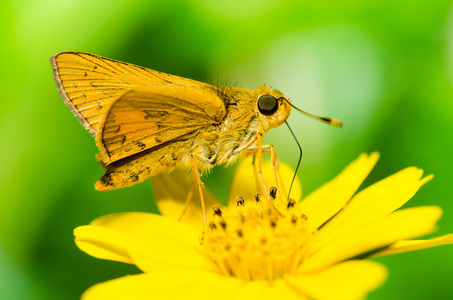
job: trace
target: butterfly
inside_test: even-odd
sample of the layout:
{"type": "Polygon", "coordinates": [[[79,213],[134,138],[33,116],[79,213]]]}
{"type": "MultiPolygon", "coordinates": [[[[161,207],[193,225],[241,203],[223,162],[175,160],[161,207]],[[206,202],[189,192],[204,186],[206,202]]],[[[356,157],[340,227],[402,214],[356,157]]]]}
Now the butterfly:
{"type": "MultiPolygon", "coordinates": [[[[99,152],[96,157],[107,172],[95,183],[95,188],[101,192],[134,185],[162,172],[177,167],[191,170],[202,200],[202,182],[199,175],[219,164],[231,164],[239,158],[251,154],[258,155],[258,173],[261,173],[261,158],[263,151],[271,153],[272,162],[275,166],[276,155],[273,145],[262,145],[262,137],[268,130],[284,123],[289,116],[292,108],[297,108],[280,92],[265,85],[252,90],[228,86],[217,86],[160,72],[135,65],[83,52],[60,52],[51,58],[54,76],[60,94],[68,107],[95,139],[99,152]]],[[[339,125],[342,123],[335,119],[317,117],[301,111],[330,125],[339,125]]]]}

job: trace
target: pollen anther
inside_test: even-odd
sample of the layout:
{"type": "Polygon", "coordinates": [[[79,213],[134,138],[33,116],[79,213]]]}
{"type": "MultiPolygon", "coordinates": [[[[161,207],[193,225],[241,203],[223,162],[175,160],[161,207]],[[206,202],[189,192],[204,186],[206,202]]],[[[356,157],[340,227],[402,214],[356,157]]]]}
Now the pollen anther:
{"type": "MultiPolygon", "coordinates": [[[[308,218],[298,210],[297,204],[294,200],[286,201],[279,198],[274,199],[273,203],[278,208],[284,208],[292,212],[283,216],[274,209],[268,201],[258,201],[259,194],[252,199],[245,199],[239,196],[235,201],[237,205],[221,208],[216,206],[204,236],[203,252],[207,258],[215,264],[224,275],[237,277],[246,280],[261,280],[272,281],[286,274],[293,274],[302,263],[312,242],[316,237],[316,231],[309,226],[308,218]]],[[[276,188],[274,192],[276,197],[276,188]]]]}
{"type": "Polygon", "coordinates": [[[277,195],[277,188],[275,187],[271,187],[270,190],[270,194],[271,198],[275,199],[277,195]]]}

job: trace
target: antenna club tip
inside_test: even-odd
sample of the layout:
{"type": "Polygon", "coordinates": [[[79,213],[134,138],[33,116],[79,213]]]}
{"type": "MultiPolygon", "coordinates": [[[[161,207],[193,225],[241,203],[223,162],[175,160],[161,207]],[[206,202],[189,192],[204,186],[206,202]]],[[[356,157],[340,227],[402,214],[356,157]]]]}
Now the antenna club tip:
{"type": "Polygon", "coordinates": [[[337,119],[331,119],[330,124],[331,125],[337,127],[343,127],[343,122],[341,120],[337,119]]]}

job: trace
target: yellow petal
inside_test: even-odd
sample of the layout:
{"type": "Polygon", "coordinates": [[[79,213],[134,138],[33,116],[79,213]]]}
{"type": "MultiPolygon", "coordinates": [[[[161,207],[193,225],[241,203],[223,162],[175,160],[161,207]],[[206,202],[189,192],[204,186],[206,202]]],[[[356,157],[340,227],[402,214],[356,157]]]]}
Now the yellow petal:
{"type": "Polygon", "coordinates": [[[307,294],[312,299],[326,300],[343,299],[362,299],[370,292],[381,286],[387,276],[387,272],[384,266],[375,262],[359,260],[344,262],[322,271],[308,274],[303,274],[295,276],[286,276],[285,280],[303,293],[307,294]]]}
{"type": "Polygon", "coordinates": [[[231,292],[237,290],[246,283],[233,277],[228,277],[206,272],[175,271],[171,270],[158,273],[133,275],[124,277],[94,285],[85,292],[82,297],[83,300],[115,300],[162,299],[191,299],[210,300],[214,299],[219,300],[231,300],[231,292]]]}
{"type": "Polygon", "coordinates": [[[373,250],[393,244],[397,240],[413,238],[430,233],[434,228],[438,219],[441,217],[442,211],[439,207],[432,206],[428,207],[416,207],[397,211],[380,220],[366,225],[353,231],[347,232],[338,236],[329,243],[321,247],[314,246],[317,250],[308,257],[301,267],[301,272],[307,272],[321,269],[339,262],[373,250]]]}
{"type": "Polygon", "coordinates": [[[230,292],[230,299],[239,300],[243,300],[258,299],[263,300],[267,299],[274,300],[282,299],[289,300],[308,300],[309,298],[297,291],[287,284],[287,282],[282,279],[277,279],[279,280],[274,280],[271,284],[266,281],[251,281],[241,287],[240,289],[230,292]]]}
{"type": "Polygon", "coordinates": [[[197,206],[189,204],[186,209],[184,204],[175,200],[171,198],[168,198],[159,200],[158,205],[159,211],[166,217],[176,221],[180,221],[192,227],[201,231],[203,227],[203,217],[202,210],[197,208],[197,206]],[[184,215],[182,213],[185,209],[184,215]]]}
{"type": "Polygon", "coordinates": [[[331,236],[338,235],[353,228],[357,228],[386,216],[402,206],[412,197],[425,182],[432,178],[432,176],[425,177],[424,179],[420,179],[423,173],[423,171],[414,167],[410,167],[392,175],[368,187],[353,197],[343,210],[342,210],[320,230],[320,234],[325,241],[331,236]]]}
{"type": "MultiPolygon", "coordinates": [[[[170,173],[161,173],[155,176],[151,179],[155,199],[160,212],[163,215],[174,220],[179,220],[184,223],[188,224],[201,231],[203,226],[203,216],[201,208],[201,203],[198,189],[195,184],[192,188],[193,182],[193,178],[183,170],[175,169],[170,173]],[[192,196],[188,206],[184,213],[185,205],[191,189],[192,189],[192,196]]],[[[202,188],[204,199],[207,212],[209,213],[213,206],[219,203],[218,201],[212,193],[206,188],[202,188]]]]}
{"type": "MultiPolygon", "coordinates": [[[[253,156],[248,156],[242,160],[237,168],[231,185],[229,199],[229,205],[236,205],[235,201],[237,197],[243,197],[246,199],[254,199],[255,195],[259,193],[264,194],[263,187],[253,162],[253,156]]],[[[294,175],[294,170],[288,165],[279,161],[277,170],[278,186],[280,189],[281,196],[286,200],[289,188],[294,175]]],[[[274,174],[271,165],[270,160],[266,160],[262,162],[262,172],[266,185],[268,189],[273,186],[276,186],[274,174]]],[[[297,177],[296,176],[291,192],[291,199],[300,199],[302,192],[302,187],[297,177]]]]}
{"type": "Polygon", "coordinates": [[[123,246],[128,244],[132,241],[123,235],[118,233],[101,227],[93,226],[79,226],[74,231],[76,245],[84,252],[92,256],[97,258],[122,262],[132,264],[133,262],[128,253],[123,246]],[[116,241],[113,244],[112,241],[116,241]]]}
{"type": "Polygon", "coordinates": [[[157,237],[161,237],[185,244],[196,245],[201,232],[191,227],[184,224],[159,215],[149,213],[137,212],[133,212],[129,213],[122,213],[107,215],[94,220],[90,225],[98,226],[110,229],[138,239],[143,239],[153,241],[157,235],[157,237]]]}
{"type": "Polygon", "coordinates": [[[199,233],[191,227],[158,215],[143,213],[126,213],[106,216],[93,221],[92,225],[79,227],[75,229],[76,243],[81,249],[94,257],[132,263],[137,263],[132,259],[132,254],[137,253],[148,257],[146,265],[144,261],[137,262],[138,266],[149,272],[153,270],[159,271],[159,265],[179,265],[183,267],[203,268],[210,269],[211,265],[198,252],[199,245],[198,241],[199,233]]]}
{"type": "Polygon", "coordinates": [[[419,250],[440,246],[442,245],[453,244],[453,234],[449,234],[428,240],[412,240],[398,241],[386,248],[373,254],[369,257],[375,257],[384,256],[419,250]]]}
{"type": "Polygon", "coordinates": [[[306,197],[300,202],[299,206],[302,212],[309,217],[310,223],[313,227],[317,228],[327,221],[341,209],[351,198],[375,165],[379,157],[379,153],[375,152],[370,155],[362,154],[354,161],[345,168],[338,176],[315,191],[306,197]]]}
{"type": "MultiPolygon", "coordinates": [[[[169,249],[170,255],[179,255],[182,257],[166,259],[160,256],[150,255],[149,251],[137,251],[137,248],[129,249],[129,256],[135,265],[141,270],[146,273],[161,272],[165,270],[173,269],[179,272],[184,270],[193,271],[206,271],[214,273],[218,273],[218,267],[200,254],[195,256],[191,254],[187,255],[186,253],[178,254],[179,249],[175,244],[175,250],[169,249]]],[[[153,250],[154,253],[157,250],[153,250]]]]}

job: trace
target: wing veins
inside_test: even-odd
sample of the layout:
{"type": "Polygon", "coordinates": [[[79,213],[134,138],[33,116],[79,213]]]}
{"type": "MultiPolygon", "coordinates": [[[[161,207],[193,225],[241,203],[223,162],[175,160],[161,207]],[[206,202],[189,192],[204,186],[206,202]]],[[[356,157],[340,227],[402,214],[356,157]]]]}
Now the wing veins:
{"type": "Polygon", "coordinates": [[[113,68],[115,71],[113,71],[109,69],[105,66],[101,65],[101,64],[89,59],[84,55],[81,55],[80,57],[93,64],[105,70],[109,71],[114,74],[118,76],[120,76],[122,75],[118,73],[119,70],[116,68],[105,62],[108,61],[105,59],[99,60],[105,63],[107,65],[113,68]],[[117,72],[115,72],[116,70],[117,72]]]}
{"type": "MultiPolygon", "coordinates": [[[[110,95],[112,96],[108,96],[100,98],[99,98],[92,100],[80,103],[79,102],[76,106],[75,104],[76,107],[86,104],[101,100],[105,100],[104,99],[116,97],[115,95],[110,95]]],[[[78,111],[83,111],[86,109],[84,108],[80,110],[78,111]]],[[[81,96],[84,96],[82,95],[78,96],[77,97],[77,98],[81,96]]],[[[72,98],[71,100],[73,100],[72,98]]]]}
{"type": "MultiPolygon", "coordinates": [[[[120,136],[121,135],[125,135],[138,132],[148,130],[146,129],[150,129],[154,126],[148,126],[150,127],[145,127],[134,130],[129,131],[125,132],[121,132],[120,136]]],[[[152,135],[160,133],[169,129],[166,128],[164,129],[158,129],[154,131],[153,132],[153,133],[145,136],[143,137],[148,137],[152,135]]],[[[117,137],[117,135],[113,136],[115,137],[108,137],[104,138],[104,140],[108,140],[117,137]]],[[[178,126],[176,127],[172,127],[175,128],[185,128],[188,126],[178,126]]],[[[112,127],[116,127],[114,126],[109,126],[112,127]]],[[[105,132],[105,128],[104,131],[102,132],[105,132]]],[[[197,127],[199,127],[198,125],[197,127]]],[[[141,137],[140,139],[142,139],[141,137]]]]}
{"type": "Polygon", "coordinates": [[[109,78],[81,78],[67,79],[61,80],[61,82],[70,81],[109,81],[107,80],[116,81],[124,81],[119,78],[111,77],[109,78]]]}
{"type": "MultiPolygon", "coordinates": [[[[185,110],[189,112],[198,113],[198,114],[203,113],[207,114],[204,108],[196,104],[198,103],[194,102],[191,102],[177,97],[173,97],[173,99],[177,100],[183,103],[189,104],[189,107],[193,105],[194,106],[200,109],[199,110],[198,112],[192,109],[193,108],[184,107],[184,111],[185,110]]],[[[156,102],[157,101],[142,100],[142,98],[136,97],[132,97],[132,99],[126,101],[135,102],[148,103],[152,102],[156,102]]],[[[176,104],[169,103],[165,103],[165,105],[177,106],[176,105],[176,104]]]]}
{"type": "MultiPolygon", "coordinates": [[[[158,131],[151,134],[146,135],[137,139],[132,140],[129,142],[114,149],[106,149],[110,154],[115,151],[117,151],[122,148],[124,148],[131,145],[134,145],[136,142],[141,141],[151,136],[155,136],[155,133],[161,133],[158,131]]],[[[118,144],[119,142],[112,141],[113,140],[116,138],[119,138],[119,136],[115,136],[107,139],[103,139],[103,143],[105,144],[112,145],[118,144]]],[[[194,132],[200,129],[200,127],[196,127],[194,130],[190,131],[189,132],[171,139],[172,141],[176,141],[180,138],[184,136],[194,132]]],[[[156,146],[149,148],[150,149],[154,148],[156,146]]],[[[169,141],[164,142],[165,143],[169,141]]]]}
{"type": "MultiPolygon", "coordinates": [[[[110,74],[91,69],[76,68],[72,67],[58,67],[58,69],[59,71],[63,69],[74,70],[81,70],[87,72],[95,73],[103,75],[106,75],[106,77],[117,78],[110,74]]],[[[62,74],[62,72],[59,72],[59,75],[70,75],[75,73],[73,73],[62,74]]],[[[109,70],[105,68],[103,68],[106,70],[109,70]]],[[[115,75],[119,75],[117,74],[115,73],[115,75]]]]}
{"type": "Polygon", "coordinates": [[[111,165],[115,167],[119,167],[129,162],[148,154],[165,147],[174,142],[178,141],[182,141],[184,137],[193,133],[194,131],[185,134],[181,136],[179,136],[161,144],[155,146],[148,149],[144,149],[144,150],[129,156],[120,159],[113,162],[107,165],[109,166],[111,165]]]}
{"type": "Polygon", "coordinates": [[[66,93],[76,93],[81,92],[98,91],[105,91],[120,90],[124,90],[124,88],[114,88],[110,87],[108,88],[96,87],[92,87],[94,88],[84,90],[70,91],[71,92],[66,91],[66,93]]]}

